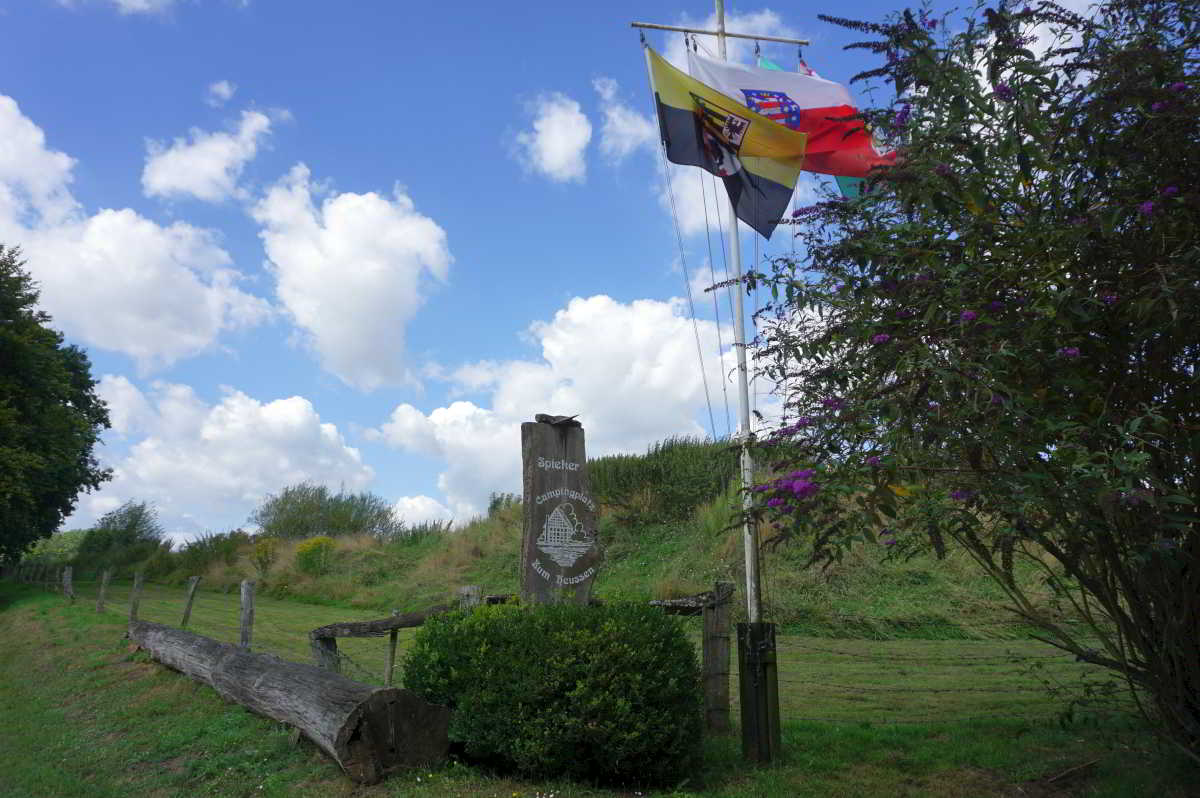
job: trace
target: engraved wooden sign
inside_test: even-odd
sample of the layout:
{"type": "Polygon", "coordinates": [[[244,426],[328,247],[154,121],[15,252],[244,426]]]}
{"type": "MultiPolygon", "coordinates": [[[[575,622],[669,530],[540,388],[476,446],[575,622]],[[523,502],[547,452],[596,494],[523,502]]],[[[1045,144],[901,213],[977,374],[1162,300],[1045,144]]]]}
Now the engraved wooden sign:
{"type": "Polygon", "coordinates": [[[583,429],[577,422],[544,423],[540,422],[522,423],[524,528],[521,571],[521,595],[523,601],[534,603],[570,602],[584,604],[589,601],[591,589],[601,557],[596,537],[596,505],[589,492],[583,429]]]}

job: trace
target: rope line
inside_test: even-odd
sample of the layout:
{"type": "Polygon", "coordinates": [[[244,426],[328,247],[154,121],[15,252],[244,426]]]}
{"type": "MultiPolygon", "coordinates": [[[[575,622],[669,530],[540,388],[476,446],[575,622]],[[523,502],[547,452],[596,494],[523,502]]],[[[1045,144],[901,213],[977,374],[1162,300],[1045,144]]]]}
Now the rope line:
{"type": "MultiPolygon", "coordinates": [[[[724,348],[721,327],[719,303],[717,296],[715,268],[712,247],[711,230],[707,205],[707,196],[702,173],[700,182],[705,221],[706,239],[710,277],[713,286],[710,290],[712,297],[717,335],[718,347],[717,357],[719,367],[723,360],[723,354],[724,348]]],[[[727,380],[721,379],[721,385],[723,394],[727,437],[732,437],[732,426],[727,385],[727,380]]],[[[719,215],[719,197],[714,194],[714,204],[718,209],[719,215]]],[[[724,258],[723,238],[722,240],[722,254],[724,258]]],[[[714,178],[714,192],[716,187],[714,178]]]]}

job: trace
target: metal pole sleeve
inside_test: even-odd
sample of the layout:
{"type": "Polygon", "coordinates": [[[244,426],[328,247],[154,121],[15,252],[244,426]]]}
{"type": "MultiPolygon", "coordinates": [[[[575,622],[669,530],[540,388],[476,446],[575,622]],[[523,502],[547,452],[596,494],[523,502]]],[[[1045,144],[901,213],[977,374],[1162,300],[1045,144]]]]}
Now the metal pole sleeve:
{"type": "MultiPolygon", "coordinates": [[[[664,25],[650,23],[632,22],[630,27],[649,29],[700,34],[705,35],[720,35],[719,31],[714,31],[698,28],[664,25]]],[[[725,36],[730,37],[784,43],[802,45],[806,46],[811,44],[810,40],[752,34],[744,34],[725,32],[725,36]]]]}

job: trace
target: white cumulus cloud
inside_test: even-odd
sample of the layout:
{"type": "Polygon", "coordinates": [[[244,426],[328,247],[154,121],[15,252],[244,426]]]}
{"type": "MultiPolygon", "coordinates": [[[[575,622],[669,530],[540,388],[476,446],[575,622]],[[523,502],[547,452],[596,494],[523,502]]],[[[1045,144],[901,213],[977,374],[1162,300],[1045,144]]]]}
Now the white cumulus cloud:
{"type": "Polygon", "coordinates": [[[541,94],[530,107],[534,117],[531,130],[518,132],[515,142],[515,155],[527,169],[557,182],[583,182],[586,178],[586,165],[585,152],[592,135],[592,126],[578,102],[560,93],[541,94]]]}
{"type": "Polygon", "coordinates": [[[214,234],[180,221],[165,227],[129,209],[102,209],[89,216],[69,191],[75,160],[48,147],[42,130],[23,114],[15,101],[0,94],[0,241],[22,246],[28,269],[41,286],[41,304],[66,334],[82,343],[123,353],[135,358],[142,371],[164,366],[212,347],[222,331],[257,324],[270,314],[269,304],[237,287],[242,277],[214,234]]]}
{"type": "Polygon", "coordinates": [[[459,520],[484,511],[491,492],[521,491],[520,424],[540,412],[579,416],[586,428],[589,457],[614,452],[642,452],[648,444],[672,435],[705,435],[709,433],[704,378],[712,398],[718,434],[725,434],[721,384],[733,366],[728,329],[721,333],[727,348],[718,359],[717,325],[710,320],[697,322],[705,366],[700,367],[691,320],[686,317],[683,300],[619,302],[605,295],[573,299],[550,320],[534,323],[527,332],[541,349],[538,359],[466,364],[449,378],[464,389],[488,395],[487,406],[461,400],[425,413],[410,404],[400,404],[372,436],[398,448],[438,456],[446,463],[437,484],[459,520]]]}
{"type": "Polygon", "coordinates": [[[114,469],[114,478],[97,492],[83,497],[68,526],[83,526],[128,499],[143,500],[156,504],[168,529],[183,539],[208,527],[216,531],[245,524],[248,515],[266,495],[305,480],[356,491],[366,489],[375,472],[363,462],[358,450],[348,445],[335,425],[323,421],[309,400],[298,395],[264,402],[229,388],[217,403],[207,404],[187,385],[157,382],[145,393],[123,376],[105,375],[98,386],[99,395],[108,403],[116,431],[141,438],[123,457],[104,463],[114,469]]]}
{"type": "Polygon", "coordinates": [[[612,78],[600,77],[593,80],[593,86],[602,101],[601,110],[603,118],[600,135],[600,151],[613,162],[619,162],[641,148],[651,149],[656,145],[657,128],[651,117],[637,112],[618,98],[619,85],[612,78]]]}
{"type": "Polygon", "coordinates": [[[210,106],[217,107],[223,105],[231,99],[236,92],[237,86],[226,79],[211,83],[207,88],[206,101],[210,106]]]}
{"type": "Polygon", "coordinates": [[[406,327],[423,302],[423,288],[429,277],[444,281],[452,261],[444,230],[432,219],[419,213],[412,200],[397,187],[391,198],[374,193],[334,193],[319,201],[308,168],[300,163],[273,186],[252,210],[277,282],[277,297],[300,329],[325,368],[349,384],[364,390],[415,380],[403,354],[406,327]]]}
{"type": "Polygon", "coordinates": [[[427,522],[442,522],[455,520],[451,510],[433,498],[423,495],[401,497],[394,505],[394,515],[409,527],[415,526],[427,522]]]}
{"type": "Polygon", "coordinates": [[[147,196],[173,197],[188,196],[207,201],[216,202],[244,194],[236,184],[246,164],[255,157],[262,139],[270,133],[271,122],[267,115],[257,111],[244,111],[236,129],[230,132],[207,132],[193,128],[187,138],[176,138],[170,146],[154,140],[147,140],[147,156],[142,178],[143,189],[147,196]]]}

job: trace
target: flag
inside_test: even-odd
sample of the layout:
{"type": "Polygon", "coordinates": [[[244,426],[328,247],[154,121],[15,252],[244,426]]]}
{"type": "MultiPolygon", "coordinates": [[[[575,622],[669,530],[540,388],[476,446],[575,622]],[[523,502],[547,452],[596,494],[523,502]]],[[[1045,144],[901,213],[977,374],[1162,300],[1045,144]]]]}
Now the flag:
{"type": "Polygon", "coordinates": [[[809,70],[807,74],[744,66],[711,59],[689,51],[689,69],[693,77],[725,95],[740,99],[746,107],[792,129],[809,134],[803,170],[843,177],[860,178],[868,176],[872,167],[892,165],[896,153],[880,155],[872,145],[871,137],[862,120],[851,118],[858,114],[849,92],[841,84],[821,78],[809,70]]]}
{"type": "Polygon", "coordinates": [[[803,164],[807,136],[780,125],[748,108],[744,104],[705,85],[672,66],[650,48],[645,47],[647,63],[667,160],[677,164],[701,167],[723,180],[737,217],[766,238],[770,237],[787,207],[803,164]]]}

